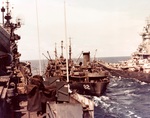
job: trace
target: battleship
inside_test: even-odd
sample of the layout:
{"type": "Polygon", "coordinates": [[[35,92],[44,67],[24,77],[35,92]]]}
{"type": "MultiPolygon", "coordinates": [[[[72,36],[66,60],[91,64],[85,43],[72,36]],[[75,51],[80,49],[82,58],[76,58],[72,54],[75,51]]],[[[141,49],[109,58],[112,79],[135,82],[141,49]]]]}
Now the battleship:
{"type": "Polygon", "coordinates": [[[99,60],[99,64],[107,70],[114,76],[126,78],[132,78],[143,82],[150,83],[150,21],[148,20],[147,19],[146,25],[143,29],[143,30],[140,34],[141,38],[142,36],[142,41],[139,45],[136,51],[132,54],[130,59],[126,61],[122,61],[118,63],[108,63],[101,60],[100,62],[99,60]]]}
{"type": "Polygon", "coordinates": [[[6,9],[3,5],[1,9],[2,15],[2,24],[0,24],[0,105],[0,118],[28,118],[32,117],[37,118],[43,117],[44,118],[64,118],[62,117],[69,118],[73,117],[84,118],[94,118],[94,103],[89,99],[81,95],[74,91],[69,91],[70,89],[68,83],[64,81],[60,82],[59,80],[55,79],[56,80],[52,85],[45,81],[41,75],[32,75],[31,62],[24,62],[20,61],[21,53],[18,52],[18,46],[17,42],[22,38],[15,31],[19,28],[21,28],[21,20],[19,17],[16,21],[16,23],[11,22],[12,17],[10,12],[8,0],[7,0],[6,5],[6,9]]]}
{"type": "MultiPolygon", "coordinates": [[[[89,61],[91,60],[90,56],[90,52],[82,52],[81,55],[83,55],[82,61],[81,61],[78,63],[74,60],[71,58],[72,51],[71,53],[71,43],[69,46],[69,60],[68,58],[69,66],[68,68],[69,72],[69,82],[70,88],[72,91],[76,91],[81,94],[83,95],[100,96],[104,94],[106,90],[109,83],[109,81],[108,72],[104,70],[94,61],[89,61]]],[[[57,50],[55,47],[55,59],[48,59],[48,63],[47,68],[45,72],[45,75],[49,82],[50,81],[54,81],[54,78],[59,78],[60,81],[65,81],[67,80],[66,67],[66,60],[63,55],[63,41],[61,41],[61,55],[59,59],[57,55],[57,50]]]]}

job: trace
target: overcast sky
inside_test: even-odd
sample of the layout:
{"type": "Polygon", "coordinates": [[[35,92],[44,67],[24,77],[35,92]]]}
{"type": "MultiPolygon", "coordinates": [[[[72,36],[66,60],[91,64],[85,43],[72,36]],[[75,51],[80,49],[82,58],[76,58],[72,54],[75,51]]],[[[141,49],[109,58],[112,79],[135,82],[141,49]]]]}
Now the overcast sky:
{"type": "MultiPolygon", "coordinates": [[[[67,38],[71,37],[72,49],[72,57],[78,58],[82,51],[91,51],[91,57],[93,57],[97,48],[96,56],[99,57],[124,56],[129,56],[137,49],[138,45],[142,40],[139,34],[143,29],[146,22],[146,18],[150,16],[150,0],[66,0],[66,10],[67,32],[67,38]]],[[[40,43],[40,49],[41,59],[46,58],[41,54],[43,53],[48,56],[46,51],[49,51],[52,58],[54,58],[55,43],[57,43],[57,48],[58,54],[60,57],[60,50],[61,39],[65,42],[64,21],[64,0],[15,0],[10,0],[10,5],[14,7],[12,11],[13,19],[17,19],[15,18],[18,17],[22,18],[23,23],[22,28],[18,29],[18,33],[21,35],[21,39],[18,43],[19,47],[19,52],[22,54],[21,59],[26,60],[39,59],[39,45],[40,43]],[[37,1],[37,9],[36,11],[36,1],[37,1]],[[36,19],[38,14],[38,20],[36,19]],[[39,44],[38,42],[39,38],[39,44]]],[[[2,2],[5,0],[1,0],[1,4],[2,2]]],[[[0,22],[2,22],[1,17],[0,22]]]]}

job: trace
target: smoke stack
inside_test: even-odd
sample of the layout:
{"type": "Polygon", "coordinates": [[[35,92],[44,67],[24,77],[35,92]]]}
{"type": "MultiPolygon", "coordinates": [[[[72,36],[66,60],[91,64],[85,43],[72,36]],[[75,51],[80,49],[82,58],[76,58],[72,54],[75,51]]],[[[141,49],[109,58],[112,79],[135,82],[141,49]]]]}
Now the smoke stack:
{"type": "Polygon", "coordinates": [[[83,66],[87,66],[90,61],[90,52],[84,52],[83,55],[83,66]]]}

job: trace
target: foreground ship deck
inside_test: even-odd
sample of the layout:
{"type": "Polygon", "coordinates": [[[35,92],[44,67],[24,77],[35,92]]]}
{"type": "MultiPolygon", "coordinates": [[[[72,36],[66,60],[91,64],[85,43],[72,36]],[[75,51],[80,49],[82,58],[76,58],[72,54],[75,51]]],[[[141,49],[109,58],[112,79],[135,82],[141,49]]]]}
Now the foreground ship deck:
{"type": "Polygon", "coordinates": [[[70,98],[69,102],[61,103],[56,103],[55,101],[47,102],[46,104],[45,113],[37,115],[37,112],[31,112],[27,110],[27,104],[26,97],[24,96],[20,96],[19,101],[19,106],[17,106],[13,109],[15,110],[9,113],[12,113],[12,115],[8,117],[19,118],[94,118],[94,106],[93,102],[86,98],[76,93],[75,93],[71,95],[70,98]]]}

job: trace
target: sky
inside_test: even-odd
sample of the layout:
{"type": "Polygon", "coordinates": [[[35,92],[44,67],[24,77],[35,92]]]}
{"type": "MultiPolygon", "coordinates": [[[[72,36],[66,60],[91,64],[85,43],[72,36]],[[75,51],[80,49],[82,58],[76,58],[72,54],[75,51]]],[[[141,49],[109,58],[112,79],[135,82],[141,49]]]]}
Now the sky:
{"type": "MultiPolygon", "coordinates": [[[[17,18],[22,18],[22,27],[16,31],[21,37],[21,40],[18,41],[18,47],[21,54],[21,60],[47,59],[44,57],[46,56],[48,57],[47,51],[49,51],[51,58],[55,58],[54,56],[55,44],[56,42],[58,57],[61,53],[61,41],[64,40],[64,49],[66,48],[66,43],[65,32],[67,35],[67,44],[71,36],[72,54],[72,58],[78,58],[82,51],[86,52],[90,51],[92,57],[101,57],[130,56],[137,48],[142,39],[139,34],[143,31],[143,28],[146,23],[147,18],[150,14],[150,0],[87,0],[65,0],[66,12],[66,32],[65,31],[64,8],[64,0],[10,0],[10,5],[11,11],[13,18],[13,22],[17,18]]],[[[7,0],[0,0],[2,3],[7,0]]],[[[0,22],[2,22],[1,18],[0,16],[0,22]]],[[[2,6],[6,4],[4,4],[0,4],[2,6]]],[[[66,53],[64,50],[64,54],[66,53]]]]}

